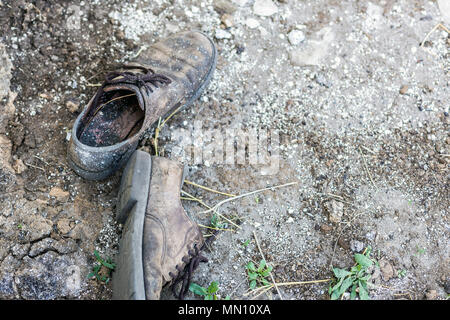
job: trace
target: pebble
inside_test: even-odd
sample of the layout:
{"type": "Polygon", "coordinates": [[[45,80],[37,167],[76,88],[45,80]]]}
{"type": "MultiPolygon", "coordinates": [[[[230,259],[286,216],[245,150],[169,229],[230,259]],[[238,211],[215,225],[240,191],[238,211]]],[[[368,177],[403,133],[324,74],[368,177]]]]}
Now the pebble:
{"type": "Polygon", "coordinates": [[[220,40],[221,39],[229,39],[233,36],[228,31],[221,29],[216,29],[215,36],[215,38],[220,40]]]}
{"type": "Polygon", "coordinates": [[[402,85],[399,91],[400,94],[404,95],[408,91],[409,87],[408,85],[402,85]]]}
{"type": "Polygon", "coordinates": [[[249,28],[253,29],[256,28],[260,25],[259,21],[253,18],[249,18],[246,20],[246,24],[249,28]]]}
{"type": "Polygon", "coordinates": [[[335,223],[339,223],[341,220],[343,213],[343,203],[334,200],[330,200],[326,205],[327,210],[329,215],[328,216],[330,222],[335,223]]]}
{"type": "Polygon", "coordinates": [[[270,16],[278,12],[278,7],[270,0],[256,0],[253,6],[253,10],[254,14],[261,16],[270,16]]]}
{"type": "Polygon", "coordinates": [[[236,7],[230,1],[224,0],[215,0],[214,3],[213,8],[214,6],[214,10],[220,14],[231,14],[236,11],[236,7]]]}
{"type": "Polygon", "coordinates": [[[221,22],[222,22],[224,26],[228,28],[233,26],[234,24],[233,20],[233,16],[229,14],[223,14],[221,18],[221,22]]]}
{"type": "Polygon", "coordinates": [[[24,172],[27,168],[27,167],[23,162],[21,159],[18,159],[13,163],[12,167],[17,174],[20,174],[24,172]]]}
{"type": "Polygon", "coordinates": [[[288,39],[291,44],[295,46],[298,45],[305,40],[305,36],[303,32],[299,30],[292,30],[288,35],[288,39]]]}
{"type": "Polygon", "coordinates": [[[66,102],[66,106],[68,110],[72,113],[73,113],[77,112],[79,108],[79,104],[78,104],[74,102],[69,100],[69,101],[66,102]]]}
{"type": "Polygon", "coordinates": [[[319,227],[321,231],[326,233],[331,231],[333,228],[332,226],[325,224],[321,224],[323,225],[319,225],[321,226],[319,227]]]}
{"type": "Polygon", "coordinates": [[[309,40],[305,45],[298,48],[294,50],[289,53],[289,58],[292,65],[297,66],[319,66],[328,54],[331,44],[334,40],[335,36],[332,30],[328,27],[319,31],[316,35],[321,40],[309,40]]]}
{"type": "Polygon", "coordinates": [[[361,252],[364,248],[364,243],[363,243],[360,241],[356,240],[352,240],[350,243],[350,249],[354,252],[361,252]]]}
{"type": "Polygon", "coordinates": [[[382,275],[383,280],[386,281],[390,280],[394,275],[394,270],[392,266],[387,260],[383,259],[379,261],[380,270],[382,275]]]}
{"type": "Polygon", "coordinates": [[[366,239],[370,241],[374,241],[376,236],[376,231],[372,231],[368,232],[365,236],[366,239]]]}

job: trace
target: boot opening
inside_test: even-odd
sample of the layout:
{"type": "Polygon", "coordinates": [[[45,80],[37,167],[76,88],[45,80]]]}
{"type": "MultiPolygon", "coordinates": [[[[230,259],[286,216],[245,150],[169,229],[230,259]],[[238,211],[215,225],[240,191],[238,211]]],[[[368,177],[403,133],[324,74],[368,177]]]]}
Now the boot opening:
{"type": "Polygon", "coordinates": [[[121,142],[129,138],[138,133],[141,128],[145,115],[139,105],[136,95],[133,91],[121,90],[110,92],[105,92],[103,96],[96,106],[92,105],[77,133],[77,137],[83,144],[94,147],[110,146],[121,142]]]}

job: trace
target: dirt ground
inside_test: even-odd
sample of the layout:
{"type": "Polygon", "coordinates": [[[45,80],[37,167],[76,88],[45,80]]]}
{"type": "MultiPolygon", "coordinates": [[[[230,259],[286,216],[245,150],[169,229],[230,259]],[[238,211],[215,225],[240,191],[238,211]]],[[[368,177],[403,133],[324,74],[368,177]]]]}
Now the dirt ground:
{"type": "MultiPolygon", "coordinates": [[[[448,195],[449,135],[450,6],[446,1],[404,0],[341,1],[251,0],[137,0],[133,1],[105,0],[82,1],[0,0],[0,269],[0,299],[111,299],[114,274],[99,270],[113,281],[101,281],[88,276],[96,264],[95,249],[102,257],[114,259],[118,251],[121,228],[113,219],[121,172],[101,182],[86,181],[74,173],[66,163],[66,149],[73,122],[106,74],[118,63],[127,62],[159,38],[181,30],[200,29],[216,41],[219,56],[216,73],[208,89],[194,105],[170,119],[161,132],[159,142],[165,156],[185,162],[189,169],[186,180],[234,195],[291,182],[295,184],[243,197],[220,206],[222,230],[204,254],[210,261],[199,266],[192,281],[204,287],[217,280],[219,298],[252,299],[245,264],[260,261],[263,254],[277,283],[310,281],[314,283],[280,286],[261,295],[257,299],[329,299],[327,282],[333,275],[331,266],[348,269],[354,264],[353,255],[369,247],[377,264],[372,270],[370,299],[447,299],[450,292],[448,195]],[[276,172],[262,175],[261,168],[250,164],[191,162],[179,155],[180,146],[170,133],[183,129],[192,133],[194,123],[200,123],[203,132],[233,128],[254,128],[278,132],[280,160],[276,172]]],[[[201,226],[211,226],[211,216],[197,201],[183,201],[186,210],[201,226]]],[[[228,197],[187,184],[182,189],[212,206],[228,197]]],[[[152,132],[138,146],[152,153],[152,132]]],[[[203,299],[190,292],[186,299],[203,299]]],[[[166,288],[162,298],[173,299],[166,288]]],[[[205,237],[211,231],[202,227],[205,237]]]]}

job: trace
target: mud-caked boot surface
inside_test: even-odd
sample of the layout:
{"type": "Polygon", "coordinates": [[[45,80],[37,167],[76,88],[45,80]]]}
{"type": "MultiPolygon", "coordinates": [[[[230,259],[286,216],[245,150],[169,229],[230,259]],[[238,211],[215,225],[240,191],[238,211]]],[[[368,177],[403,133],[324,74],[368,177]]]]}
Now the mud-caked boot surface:
{"type": "Polygon", "coordinates": [[[77,173],[86,179],[97,180],[106,178],[125,164],[137,146],[140,139],[147,130],[161,118],[165,118],[191,104],[203,91],[210,81],[216,64],[217,55],[214,42],[201,32],[188,31],[175,34],[150,46],[140,54],[136,60],[120,67],[107,75],[103,84],[74,122],[68,149],[68,162],[77,173]]]}
{"type": "MultiPolygon", "coordinates": [[[[117,211],[117,218],[120,223],[125,221],[117,262],[117,268],[113,277],[114,299],[159,299],[162,286],[179,281],[182,275],[189,277],[185,271],[195,269],[199,262],[206,260],[198,253],[204,243],[203,236],[196,223],[191,220],[183,209],[180,198],[181,187],[183,179],[183,167],[178,163],[162,157],[151,157],[143,151],[136,151],[125,168],[119,193],[119,201],[117,211]],[[147,174],[149,179],[144,178],[147,174]]],[[[187,292],[186,282],[182,291],[187,292]]]]}

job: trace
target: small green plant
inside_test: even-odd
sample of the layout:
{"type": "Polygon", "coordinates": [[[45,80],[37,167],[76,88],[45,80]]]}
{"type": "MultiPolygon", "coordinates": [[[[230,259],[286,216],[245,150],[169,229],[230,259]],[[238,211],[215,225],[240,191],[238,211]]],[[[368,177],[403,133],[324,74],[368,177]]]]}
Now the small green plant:
{"type": "Polygon", "coordinates": [[[248,247],[249,243],[250,243],[250,239],[248,239],[241,245],[245,248],[248,247]]]}
{"type": "Polygon", "coordinates": [[[101,257],[97,250],[94,250],[94,255],[96,258],[97,262],[90,273],[89,272],[88,278],[90,278],[94,277],[98,280],[105,283],[106,284],[110,281],[110,277],[109,277],[112,270],[114,270],[116,265],[112,262],[110,258],[107,258],[106,260],[101,257]],[[107,271],[106,274],[102,273],[102,267],[106,268],[107,271]]]}
{"type": "Polygon", "coordinates": [[[193,293],[204,297],[204,300],[218,300],[216,293],[218,290],[218,282],[214,281],[212,281],[208,288],[203,287],[195,283],[191,283],[189,289],[193,293]]]}
{"type": "Polygon", "coordinates": [[[218,229],[225,228],[228,226],[227,224],[221,221],[220,220],[217,214],[214,214],[211,218],[211,226],[218,229]]]}
{"type": "Polygon", "coordinates": [[[256,204],[258,204],[260,200],[258,196],[256,196],[255,199],[256,204]]]}
{"type": "Polygon", "coordinates": [[[259,285],[270,285],[270,282],[266,279],[269,275],[272,270],[272,267],[267,265],[265,260],[263,259],[262,259],[259,264],[258,268],[257,269],[253,262],[249,262],[246,266],[247,271],[249,280],[250,282],[250,289],[254,289],[259,285]]]}
{"type": "Polygon", "coordinates": [[[402,278],[406,276],[406,270],[404,269],[400,270],[398,272],[398,278],[402,278]]]}
{"type": "Polygon", "coordinates": [[[417,246],[417,254],[415,255],[419,256],[425,254],[426,250],[425,248],[420,248],[422,247],[417,246]]]}
{"type": "Polygon", "coordinates": [[[365,254],[355,254],[354,257],[356,264],[349,271],[337,268],[333,268],[333,272],[336,278],[331,284],[328,291],[332,300],[338,300],[347,290],[351,288],[350,299],[354,300],[358,294],[361,300],[369,300],[367,282],[370,278],[370,274],[368,274],[368,268],[373,265],[373,261],[369,258],[370,250],[365,254]]]}

